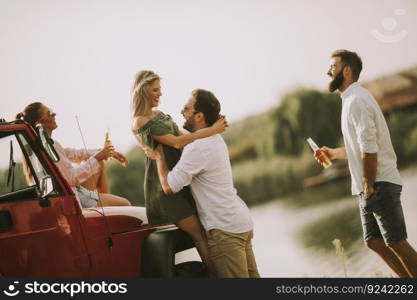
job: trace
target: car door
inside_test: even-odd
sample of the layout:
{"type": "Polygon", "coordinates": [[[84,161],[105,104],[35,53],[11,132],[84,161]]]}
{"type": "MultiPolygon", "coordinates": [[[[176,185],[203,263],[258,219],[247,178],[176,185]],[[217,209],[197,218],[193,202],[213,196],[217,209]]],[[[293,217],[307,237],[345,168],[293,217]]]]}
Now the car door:
{"type": "Polygon", "coordinates": [[[7,277],[57,277],[80,276],[91,266],[85,250],[77,213],[74,203],[75,199],[73,195],[65,195],[53,176],[45,160],[46,154],[40,155],[43,149],[23,131],[8,135],[2,134],[3,138],[0,141],[0,146],[12,144],[15,150],[20,149],[22,154],[20,163],[15,164],[15,172],[16,186],[15,190],[11,190],[10,185],[6,186],[6,177],[3,171],[3,187],[0,191],[0,273],[7,277]],[[41,183],[50,183],[50,193],[46,196],[41,195],[42,188],[41,183]],[[24,164],[34,177],[25,179],[24,164]]]}

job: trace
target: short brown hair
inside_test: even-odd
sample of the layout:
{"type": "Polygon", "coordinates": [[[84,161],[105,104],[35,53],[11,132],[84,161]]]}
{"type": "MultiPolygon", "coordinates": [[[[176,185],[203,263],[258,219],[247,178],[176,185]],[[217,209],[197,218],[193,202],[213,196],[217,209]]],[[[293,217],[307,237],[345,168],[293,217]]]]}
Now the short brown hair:
{"type": "Polygon", "coordinates": [[[210,126],[214,124],[218,120],[221,107],[219,102],[212,92],[205,90],[201,89],[197,89],[192,92],[196,99],[194,106],[195,111],[201,112],[204,114],[207,125],[210,126]]]}
{"type": "Polygon", "coordinates": [[[352,71],[352,75],[354,80],[358,80],[362,69],[362,61],[358,54],[349,50],[341,49],[333,52],[331,57],[340,57],[342,62],[343,66],[349,66],[352,71]]]}

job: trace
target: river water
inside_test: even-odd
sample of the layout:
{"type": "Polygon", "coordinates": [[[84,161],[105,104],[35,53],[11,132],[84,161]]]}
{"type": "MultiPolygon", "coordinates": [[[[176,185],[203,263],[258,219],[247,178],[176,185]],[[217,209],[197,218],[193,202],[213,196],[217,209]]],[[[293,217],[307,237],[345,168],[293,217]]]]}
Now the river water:
{"type": "MultiPolygon", "coordinates": [[[[306,196],[294,195],[285,199],[279,199],[255,207],[251,209],[255,225],[254,249],[261,277],[346,277],[395,277],[392,271],[374,254],[363,245],[357,198],[352,196],[328,199],[317,205],[298,206],[293,204],[306,196]],[[341,241],[345,251],[344,255],[337,255],[332,241],[337,238],[341,241]]],[[[408,233],[409,241],[417,250],[417,221],[417,168],[402,171],[403,185],[402,202],[408,233]]],[[[319,197],[320,193],[314,192],[311,197],[319,197]]],[[[342,184],[349,184],[348,180],[342,184]]]]}

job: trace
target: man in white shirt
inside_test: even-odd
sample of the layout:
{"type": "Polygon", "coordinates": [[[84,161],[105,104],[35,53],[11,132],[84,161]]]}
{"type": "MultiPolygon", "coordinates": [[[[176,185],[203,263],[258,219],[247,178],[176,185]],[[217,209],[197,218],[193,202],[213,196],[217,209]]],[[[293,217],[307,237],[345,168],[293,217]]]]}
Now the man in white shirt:
{"type": "Polygon", "coordinates": [[[331,93],[337,90],[341,91],[342,104],[341,125],[345,147],[337,148],[323,147],[315,152],[316,159],[321,163],[327,157],[331,159],[347,159],[352,179],[352,195],[359,195],[359,205],[364,236],[366,245],[383,259],[399,277],[417,277],[417,253],[407,241],[407,233],[400,199],[402,184],[396,161],[396,156],[392,145],[388,128],[380,107],[372,95],[357,82],[362,68],[362,61],[356,53],[346,50],[337,50],[332,55],[332,61],[328,74],[332,79],[328,86],[331,93]]]}
{"type": "MultiPolygon", "coordinates": [[[[149,149],[145,152],[157,162],[159,176],[164,192],[168,194],[178,192],[185,186],[190,185],[193,196],[195,200],[200,220],[207,234],[209,249],[209,255],[217,276],[223,278],[230,277],[247,278],[259,277],[256,263],[252,248],[253,224],[248,207],[237,194],[236,190],[233,185],[232,173],[227,146],[219,134],[213,136],[197,140],[185,146],[180,160],[172,170],[168,170],[161,147],[157,147],[156,152],[149,149]]],[[[211,126],[219,118],[220,104],[216,97],[209,91],[199,89],[192,92],[192,96],[182,110],[185,121],[184,128],[192,132],[211,126]]]]}

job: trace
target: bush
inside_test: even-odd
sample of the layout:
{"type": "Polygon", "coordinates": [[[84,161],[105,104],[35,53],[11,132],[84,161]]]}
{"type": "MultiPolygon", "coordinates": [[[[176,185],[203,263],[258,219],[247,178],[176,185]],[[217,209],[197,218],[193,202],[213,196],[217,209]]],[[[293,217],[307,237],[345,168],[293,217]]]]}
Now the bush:
{"type": "Polygon", "coordinates": [[[233,173],[234,185],[242,199],[249,205],[253,205],[282,196],[289,194],[302,188],[303,180],[308,172],[313,168],[311,164],[317,165],[310,155],[310,159],[305,156],[301,159],[296,159],[287,157],[277,156],[271,159],[261,159],[254,161],[249,161],[235,165],[233,168],[233,173]]]}
{"type": "Polygon", "coordinates": [[[127,198],[133,205],[140,206],[145,206],[144,197],[144,183],[145,161],[145,156],[142,150],[135,146],[127,155],[127,157],[129,162],[126,168],[115,162],[110,162],[107,172],[109,177],[111,193],[127,198]]]}
{"type": "Polygon", "coordinates": [[[404,167],[413,163],[417,162],[417,115],[417,105],[404,109],[392,112],[386,117],[388,126],[390,130],[391,138],[396,154],[397,154],[398,164],[400,167],[404,167]]]}
{"type": "Polygon", "coordinates": [[[311,137],[320,145],[327,145],[334,146],[338,144],[341,137],[340,121],[341,107],[340,95],[333,94],[307,89],[299,89],[284,96],[282,103],[274,112],[275,122],[271,124],[274,128],[273,139],[274,137],[274,149],[277,154],[282,154],[295,156],[300,155],[306,146],[306,138],[311,137]]]}
{"type": "MultiPolygon", "coordinates": [[[[15,185],[15,189],[13,190],[18,190],[28,186],[27,181],[26,183],[25,177],[23,171],[22,163],[16,163],[14,173],[15,178],[14,181],[15,185]]],[[[0,195],[11,192],[11,185],[7,186],[8,169],[2,169],[4,170],[0,170],[0,195]]]]}

